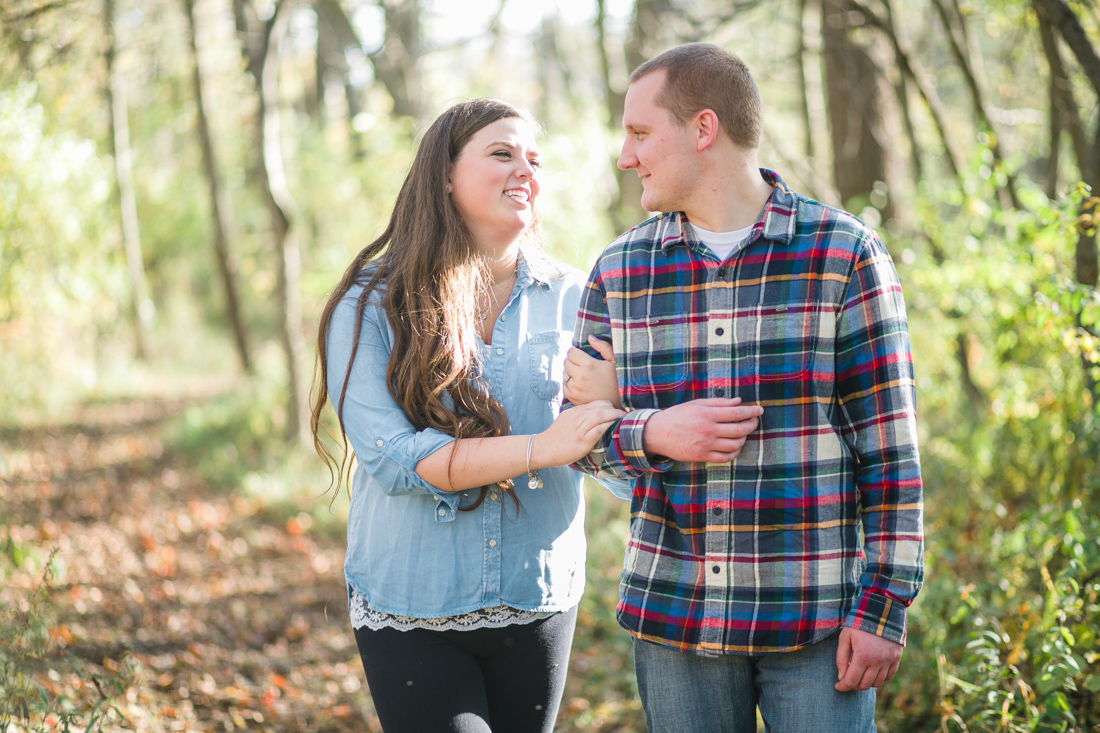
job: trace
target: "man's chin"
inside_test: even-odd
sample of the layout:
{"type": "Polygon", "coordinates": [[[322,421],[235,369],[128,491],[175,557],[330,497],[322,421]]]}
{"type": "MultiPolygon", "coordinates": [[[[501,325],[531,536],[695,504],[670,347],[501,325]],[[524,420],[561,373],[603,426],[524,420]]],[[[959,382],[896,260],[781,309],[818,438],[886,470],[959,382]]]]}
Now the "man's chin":
{"type": "Polygon", "coordinates": [[[657,212],[666,211],[670,209],[665,208],[662,201],[655,195],[647,195],[647,193],[643,193],[640,203],[645,210],[651,212],[657,212]]]}

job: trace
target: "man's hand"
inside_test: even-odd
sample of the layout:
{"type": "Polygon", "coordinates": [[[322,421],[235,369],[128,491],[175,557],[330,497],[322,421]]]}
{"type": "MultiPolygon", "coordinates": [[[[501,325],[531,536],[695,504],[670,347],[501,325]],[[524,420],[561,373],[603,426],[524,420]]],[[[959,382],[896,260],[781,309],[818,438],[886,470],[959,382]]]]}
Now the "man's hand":
{"type": "Polygon", "coordinates": [[[839,691],[866,690],[873,687],[877,688],[893,677],[897,670],[902,656],[903,646],[894,642],[864,631],[845,626],[840,633],[836,662],[838,671],[838,681],[834,688],[839,691]]]}
{"type": "Polygon", "coordinates": [[[736,458],[745,442],[746,436],[756,429],[763,411],[762,407],[741,405],[740,397],[731,399],[721,398],[709,398],[693,400],[661,410],[647,420],[643,435],[643,446],[647,454],[663,456],[681,462],[726,463],[736,458]]]}

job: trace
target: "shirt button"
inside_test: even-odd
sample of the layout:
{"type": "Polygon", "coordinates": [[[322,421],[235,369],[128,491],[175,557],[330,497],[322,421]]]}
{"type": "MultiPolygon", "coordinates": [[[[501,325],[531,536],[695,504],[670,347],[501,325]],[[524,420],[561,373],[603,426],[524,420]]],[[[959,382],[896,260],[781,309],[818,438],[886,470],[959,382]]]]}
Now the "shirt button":
{"type": "Polygon", "coordinates": [[[503,355],[504,353],[504,349],[502,348],[497,348],[496,351],[497,355],[503,355]]]}
{"type": "Polygon", "coordinates": [[[716,507],[712,510],[714,515],[720,515],[722,512],[721,508],[717,507],[716,507]]]}
{"type": "Polygon", "coordinates": [[[724,330],[722,327],[718,327],[715,331],[716,335],[721,336],[724,334],[724,330]]]}
{"type": "Polygon", "coordinates": [[[721,267],[717,270],[717,274],[718,278],[724,279],[725,278],[727,273],[727,269],[725,267],[721,267]]]}
{"type": "Polygon", "coordinates": [[[720,567],[721,566],[715,565],[712,567],[712,571],[714,574],[718,574],[721,572],[720,567]]]}
{"type": "Polygon", "coordinates": [[[717,388],[716,391],[716,395],[719,397],[723,397],[726,391],[722,388],[717,388]]]}
{"type": "Polygon", "coordinates": [[[491,548],[492,547],[495,547],[497,544],[496,540],[490,540],[489,544],[491,548]]]}
{"type": "Polygon", "coordinates": [[[442,517],[446,515],[446,510],[442,508],[441,507],[438,511],[438,515],[442,517]]]}
{"type": "Polygon", "coordinates": [[[501,314],[500,319],[502,321],[506,321],[507,319],[507,318],[506,314],[501,314]]]}
{"type": "Polygon", "coordinates": [[[377,447],[381,447],[384,445],[384,441],[381,439],[377,439],[376,441],[376,445],[377,447]]]}
{"type": "Polygon", "coordinates": [[[495,492],[490,494],[490,499],[494,501],[497,500],[497,495],[495,492]]]}

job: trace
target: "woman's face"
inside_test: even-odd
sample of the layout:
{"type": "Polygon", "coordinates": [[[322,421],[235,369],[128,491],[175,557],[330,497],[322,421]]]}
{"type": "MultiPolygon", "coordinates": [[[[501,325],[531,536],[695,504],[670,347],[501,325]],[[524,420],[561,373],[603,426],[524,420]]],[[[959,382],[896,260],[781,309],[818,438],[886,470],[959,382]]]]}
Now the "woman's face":
{"type": "Polygon", "coordinates": [[[539,190],[536,177],[540,164],[531,125],[521,118],[505,118],[492,123],[478,131],[467,143],[452,166],[448,183],[454,203],[479,248],[492,251],[512,243],[534,220],[534,206],[539,190]]]}

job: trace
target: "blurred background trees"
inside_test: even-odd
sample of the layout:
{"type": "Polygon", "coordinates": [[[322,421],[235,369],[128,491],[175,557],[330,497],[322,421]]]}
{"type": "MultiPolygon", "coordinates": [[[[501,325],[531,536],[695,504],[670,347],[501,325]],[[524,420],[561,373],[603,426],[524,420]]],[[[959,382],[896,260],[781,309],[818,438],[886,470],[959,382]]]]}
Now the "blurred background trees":
{"type": "MultiPolygon", "coordinates": [[[[916,361],[927,495],[928,585],[915,606],[901,677],[880,692],[880,727],[886,730],[1098,730],[1100,700],[1100,344],[1095,187],[1100,178],[1100,15],[1095,4],[1073,0],[578,0],[447,2],[440,0],[3,0],[0,14],[0,421],[16,426],[60,415],[73,402],[216,382],[251,401],[229,442],[256,447],[242,460],[271,473],[300,450],[318,307],[353,253],[381,231],[423,125],[453,101],[489,94],[526,106],[545,124],[543,216],[550,254],[584,269],[616,234],[643,218],[636,176],[615,169],[626,77],[641,61],[678,42],[706,39],[744,57],[762,90],[766,113],[762,160],[798,191],[853,211],[881,232],[904,280],[916,361]]],[[[614,570],[620,545],[593,560],[614,570]]]]}

